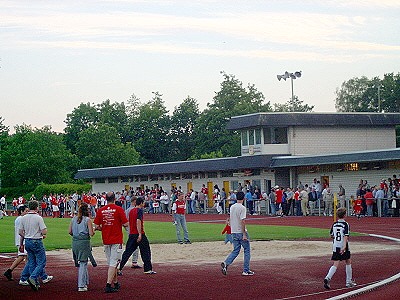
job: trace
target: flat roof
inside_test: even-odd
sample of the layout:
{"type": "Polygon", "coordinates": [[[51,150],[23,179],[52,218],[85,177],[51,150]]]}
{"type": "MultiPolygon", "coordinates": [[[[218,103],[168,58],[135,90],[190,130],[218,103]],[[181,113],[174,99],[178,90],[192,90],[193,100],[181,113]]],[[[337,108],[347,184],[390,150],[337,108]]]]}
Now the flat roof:
{"type": "Polygon", "coordinates": [[[350,113],[346,112],[330,113],[304,112],[262,112],[251,114],[231,117],[227,125],[227,130],[235,130],[247,128],[274,126],[280,127],[295,126],[394,126],[400,124],[400,113],[350,113]]]}
{"type": "Polygon", "coordinates": [[[263,155],[245,156],[198,160],[170,162],[150,164],[114,167],[78,170],[75,176],[75,179],[84,179],[114,177],[136,176],[158,174],[177,174],[182,173],[205,172],[248,169],[259,168],[267,168],[270,166],[272,157],[278,154],[274,154],[272,155],[263,155]]]}
{"type": "Polygon", "coordinates": [[[316,155],[302,156],[277,156],[273,157],[270,167],[273,168],[289,167],[304,166],[321,165],[334,164],[349,163],[358,162],[362,163],[364,162],[368,162],[391,161],[400,160],[400,148],[395,148],[393,149],[377,150],[373,150],[353,152],[333,154],[316,155]]]}

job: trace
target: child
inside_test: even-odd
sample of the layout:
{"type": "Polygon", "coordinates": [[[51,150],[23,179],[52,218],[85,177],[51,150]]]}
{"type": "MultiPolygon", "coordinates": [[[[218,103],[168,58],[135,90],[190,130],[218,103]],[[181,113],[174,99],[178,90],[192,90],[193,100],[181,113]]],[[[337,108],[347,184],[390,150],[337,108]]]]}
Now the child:
{"type": "Polygon", "coordinates": [[[229,241],[232,245],[233,241],[231,231],[230,223],[229,222],[229,217],[226,221],[226,225],[222,232],[222,234],[226,233],[225,235],[225,239],[224,243],[227,244],[229,241]]]}
{"type": "Polygon", "coordinates": [[[360,219],[362,210],[362,201],[361,196],[358,196],[356,200],[355,199],[353,207],[354,213],[357,217],[357,219],[360,219]]]}
{"type": "Polygon", "coordinates": [[[337,215],[338,221],[333,224],[330,231],[330,234],[333,240],[333,254],[331,260],[335,261],[330,268],[324,280],[324,286],[326,289],[330,289],[330,282],[332,278],[336,271],[340,261],[345,260],[346,264],[346,287],[350,288],[356,286],[356,283],[353,281],[352,276],[351,256],[349,248],[348,240],[350,231],[349,230],[349,224],[343,219],[346,215],[346,210],[343,206],[337,210],[337,215]]]}

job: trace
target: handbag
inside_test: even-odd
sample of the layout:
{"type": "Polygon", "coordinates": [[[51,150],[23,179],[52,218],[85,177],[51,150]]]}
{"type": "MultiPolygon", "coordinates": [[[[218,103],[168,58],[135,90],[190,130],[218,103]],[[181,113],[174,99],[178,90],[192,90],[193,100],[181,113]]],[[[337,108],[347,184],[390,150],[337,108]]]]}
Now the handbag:
{"type": "Polygon", "coordinates": [[[393,199],[392,202],[392,206],[391,204],[392,208],[396,209],[397,207],[396,208],[397,203],[396,205],[396,199],[393,199]]]}

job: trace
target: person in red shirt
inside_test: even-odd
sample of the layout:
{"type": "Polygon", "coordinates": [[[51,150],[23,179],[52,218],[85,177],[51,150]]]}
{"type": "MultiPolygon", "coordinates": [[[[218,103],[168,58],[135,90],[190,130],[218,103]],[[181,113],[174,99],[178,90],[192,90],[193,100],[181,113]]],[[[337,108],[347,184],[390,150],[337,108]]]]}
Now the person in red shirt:
{"type": "Polygon", "coordinates": [[[179,245],[180,244],[191,244],[188,234],[186,223],[185,215],[186,205],[185,198],[183,192],[179,191],[178,192],[178,199],[173,203],[172,210],[174,218],[174,223],[176,227],[176,232],[179,245]],[[181,227],[184,233],[184,243],[182,240],[180,232],[181,227]]]}
{"type": "Polygon", "coordinates": [[[225,239],[224,243],[227,244],[229,241],[232,245],[233,241],[231,230],[231,228],[229,220],[229,217],[226,221],[226,225],[223,230],[221,234],[225,234],[225,239]]]}
{"type": "Polygon", "coordinates": [[[373,216],[373,206],[375,202],[375,200],[373,194],[370,189],[367,189],[367,191],[364,196],[366,205],[367,205],[367,215],[369,216],[373,216]]]}
{"type": "Polygon", "coordinates": [[[361,196],[358,196],[356,200],[354,200],[354,204],[353,206],[354,214],[358,217],[356,218],[360,219],[362,210],[362,201],[361,196]]]}
{"type": "Polygon", "coordinates": [[[152,270],[151,256],[151,252],[150,245],[144,230],[144,222],[143,218],[144,214],[144,200],[141,196],[136,199],[136,204],[134,208],[129,212],[129,236],[124,253],[122,255],[122,259],[119,266],[119,270],[122,271],[122,270],[129,258],[139,246],[141,256],[144,266],[144,274],[156,274],[156,272],[152,270]]]}
{"type": "Polygon", "coordinates": [[[100,230],[102,233],[102,238],[107,259],[108,266],[107,284],[106,282],[105,292],[110,293],[118,291],[120,287],[117,278],[117,267],[121,259],[123,239],[122,226],[127,228],[129,224],[124,211],[120,206],[115,205],[115,194],[109,191],[106,195],[107,204],[98,211],[95,218],[94,223],[96,226],[96,230],[100,230]],[[112,287],[112,283],[114,283],[114,287],[112,287]]]}
{"type": "Polygon", "coordinates": [[[275,189],[276,198],[276,202],[277,210],[278,210],[277,215],[282,216],[283,216],[282,209],[282,204],[283,192],[283,188],[278,186],[276,186],[275,189]]]}

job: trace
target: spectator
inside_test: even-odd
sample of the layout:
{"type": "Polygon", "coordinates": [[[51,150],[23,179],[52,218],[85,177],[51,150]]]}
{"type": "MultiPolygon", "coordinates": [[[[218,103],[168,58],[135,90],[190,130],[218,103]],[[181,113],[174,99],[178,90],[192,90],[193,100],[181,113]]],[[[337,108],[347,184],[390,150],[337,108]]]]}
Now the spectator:
{"type": "Polygon", "coordinates": [[[98,211],[94,223],[96,226],[96,230],[100,230],[102,233],[102,238],[107,259],[108,268],[107,281],[105,291],[107,293],[117,292],[119,290],[120,286],[117,279],[117,267],[121,259],[123,239],[122,227],[128,227],[128,222],[123,209],[115,204],[115,194],[109,191],[106,195],[107,204],[98,211]],[[112,286],[113,282],[115,286],[112,286]]]}
{"type": "Polygon", "coordinates": [[[178,243],[181,244],[185,243],[186,244],[191,244],[190,240],[189,239],[188,232],[186,224],[185,212],[186,210],[186,204],[185,200],[184,195],[182,192],[178,192],[178,198],[174,203],[172,207],[172,210],[176,227],[176,231],[178,243]],[[180,232],[181,228],[183,230],[184,240],[183,242],[182,240],[180,232]]]}

